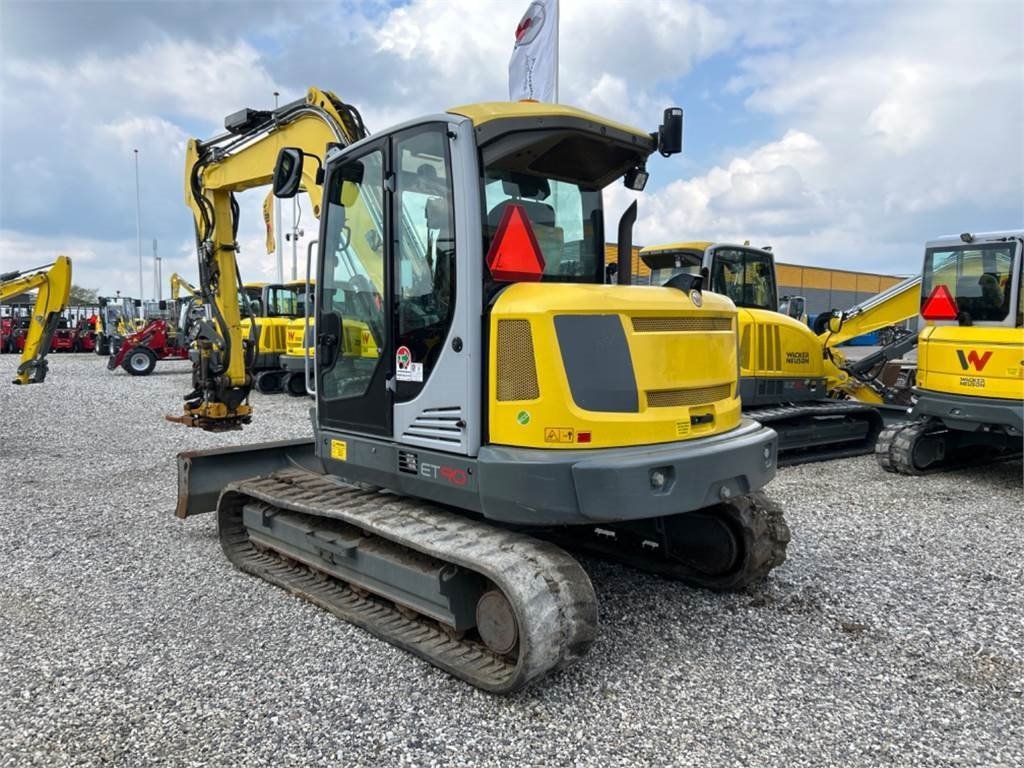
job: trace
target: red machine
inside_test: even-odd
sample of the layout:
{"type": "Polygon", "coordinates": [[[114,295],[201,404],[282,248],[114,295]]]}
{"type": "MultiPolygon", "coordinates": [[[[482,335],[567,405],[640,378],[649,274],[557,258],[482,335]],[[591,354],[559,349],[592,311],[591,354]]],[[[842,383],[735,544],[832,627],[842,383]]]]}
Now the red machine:
{"type": "Polygon", "coordinates": [[[125,337],[116,353],[110,355],[107,366],[110,371],[120,366],[131,375],[140,376],[147,375],[152,372],[158,360],[169,359],[188,359],[188,346],[181,334],[173,332],[167,321],[162,319],[153,319],[140,330],[125,337]]]}
{"type": "Polygon", "coordinates": [[[90,317],[82,316],[78,321],[75,331],[75,352],[90,352],[95,351],[97,334],[96,331],[96,325],[97,319],[95,313],[90,317]]]}
{"type": "Polygon", "coordinates": [[[75,350],[76,334],[76,329],[71,327],[66,318],[61,318],[58,322],[58,326],[54,331],[51,341],[50,352],[71,352],[75,350]]]}
{"type": "Polygon", "coordinates": [[[30,317],[18,317],[11,319],[10,330],[6,338],[7,351],[14,352],[20,354],[24,349],[26,341],[26,336],[30,323],[30,317]]]}

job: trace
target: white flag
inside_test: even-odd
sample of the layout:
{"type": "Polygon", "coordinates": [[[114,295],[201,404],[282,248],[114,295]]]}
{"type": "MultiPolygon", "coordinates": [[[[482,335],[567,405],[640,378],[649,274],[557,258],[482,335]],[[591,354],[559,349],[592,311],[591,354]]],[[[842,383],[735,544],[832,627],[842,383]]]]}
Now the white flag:
{"type": "Polygon", "coordinates": [[[558,0],[532,0],[515,31],[515,44],[509,66],[509,88],[510,100],[515,101],[526,99],[548,102],[557,102],[558,52],[558,0]]]}

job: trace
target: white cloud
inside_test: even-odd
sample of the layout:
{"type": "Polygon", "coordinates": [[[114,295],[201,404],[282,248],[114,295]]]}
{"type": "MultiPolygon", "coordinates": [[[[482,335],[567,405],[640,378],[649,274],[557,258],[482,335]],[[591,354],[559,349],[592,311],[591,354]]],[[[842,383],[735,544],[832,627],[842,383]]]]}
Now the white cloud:
{"type": "Polygon", "coordinates": [[[960,5],[871,6],[872,14],[856,28],[820,33],[795,50],[749,57],[725,89],[746,95],[746,107],[769,118],[783,138],[742,152],[692,179],[676,181],[643,199],[638,230],[640,242],[707,238],[776,243],[780,259],[855,267],[872,264],[881,269],[909,272],[918,269],[922,241],[950,230],[1007,228],[1024,224],[1024,190],[1019,171],[1024,165],[1024,75],[1021,36],[1002,34],[1003,30],[1022,27],[1024,8],[1015,4],[981,3],[966,14],[960,5]]]}

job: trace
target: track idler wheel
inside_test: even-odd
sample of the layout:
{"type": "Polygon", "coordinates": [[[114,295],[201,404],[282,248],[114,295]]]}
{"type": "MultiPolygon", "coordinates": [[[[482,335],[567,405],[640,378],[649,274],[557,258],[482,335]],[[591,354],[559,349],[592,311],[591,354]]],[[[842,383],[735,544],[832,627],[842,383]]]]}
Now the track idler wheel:
{"type": "Polygon", "coordinates": [[[665,519],[669,558],[677,562],[673,576],[693,585],[719,591],[736,591],[762,579],[773,569],[784,562],[791,535],[781,508],[760,492],[723,502],[704,510],[665,519]]]}
{"type": "Polygon", "coordinates": [[[260,372],[256,375],[254,385],[256,390],[263,394],[276,394],[282,391],[284,371],[276,370],[268,370],[260,372]]]}
{"type": "Polygon", "coordinates": [[[291,372],[284,375],[282,386],[283,390],[289,395],[295,397],[307,396],[305,377],[304,373],[296,372],[291,372]]]}

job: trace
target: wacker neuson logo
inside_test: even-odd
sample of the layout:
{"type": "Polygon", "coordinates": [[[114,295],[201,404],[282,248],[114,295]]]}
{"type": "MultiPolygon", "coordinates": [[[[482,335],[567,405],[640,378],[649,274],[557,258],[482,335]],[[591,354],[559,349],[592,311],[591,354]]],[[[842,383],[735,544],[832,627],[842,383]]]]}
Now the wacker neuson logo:
{"type": "Polygon", "coordinates": [[[803,365],[809,364],[810,357],[808,352],[786,352],[786,361],[788,364],[803,365]]]}
{"type": "Polygon", "coordinates": [[[974,349],[965,354],[964,350],[957,349],[956,353],[958,357],[960,365],[963,370],[968,370],[972,365],[978,372],[982,372],[992,354],[992,351],[986,351],[983,355],[979,355],[974,349]]]}

